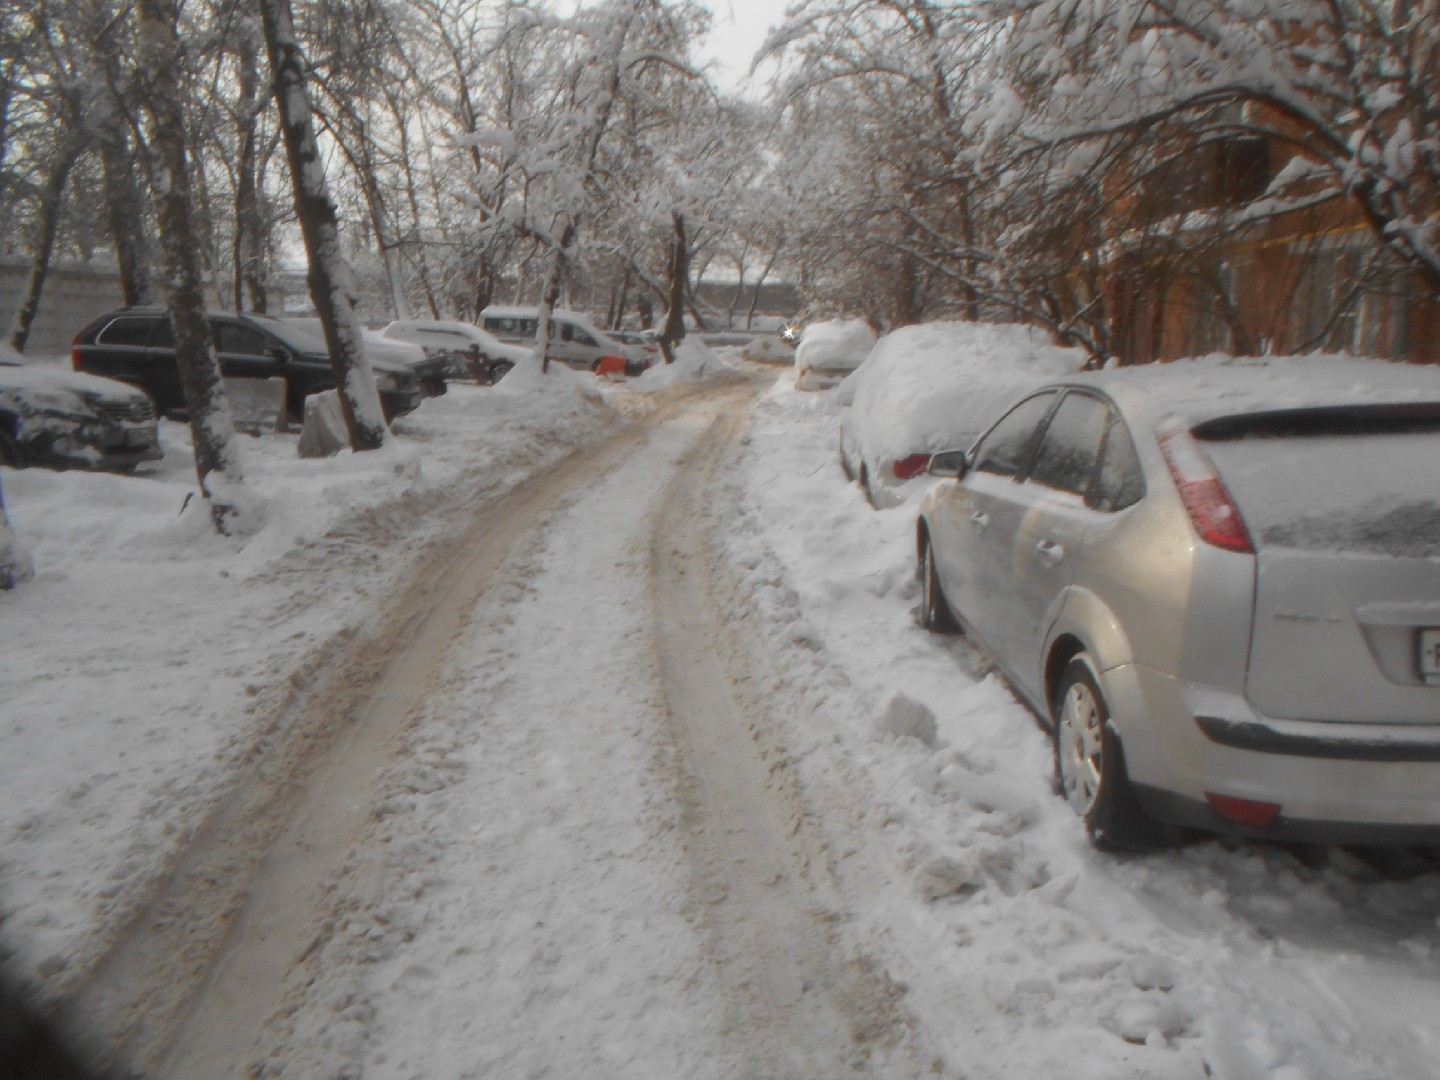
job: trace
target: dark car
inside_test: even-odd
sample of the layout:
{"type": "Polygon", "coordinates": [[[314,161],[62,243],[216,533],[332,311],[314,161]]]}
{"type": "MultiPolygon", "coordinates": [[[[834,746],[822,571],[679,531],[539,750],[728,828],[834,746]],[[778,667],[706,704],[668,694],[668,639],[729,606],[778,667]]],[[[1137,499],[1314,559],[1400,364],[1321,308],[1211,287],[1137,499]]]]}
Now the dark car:
{"type": "Polygon", "coordinates": [[[15,467],[38,466],[61,469],[123,470],[164,456],[158,440],[154,406],[146,395],[127,385],[102,378],[24,363],[15,357],[0,355],[0,463],[15,467]]]}
{"type": "MultiPolygon", "coordinates": [[[[124,308],[93,319],[74,339],[71,358],[75,370],[119,380],[145,390],[162,415],[184,414],[185,403],[168,311],[161,308],[124,308]]],[[[254,313],[211,313],[209,317],[222,376],[232,379],[284,379],[286,387],[286,413],[297,421],[303,414],[305,397],[336,387],[326,344],[284,321],[254,313]]],[[[415,373],[402,365],[371,360],[386,421],[413,411],[426,395],[415,373]]]]}

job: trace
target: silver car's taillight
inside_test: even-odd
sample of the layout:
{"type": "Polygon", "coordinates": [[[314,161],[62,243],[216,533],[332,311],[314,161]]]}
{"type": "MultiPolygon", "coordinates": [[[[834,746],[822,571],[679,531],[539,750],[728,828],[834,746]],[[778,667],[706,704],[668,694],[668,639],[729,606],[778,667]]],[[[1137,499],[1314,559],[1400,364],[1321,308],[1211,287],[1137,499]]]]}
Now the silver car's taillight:
{"type": "Polygon", "coordinates": [[[1223,483],[1181,420],[1170,415],[1157,423],[1155,431],[1161,451],[1174,479],[1183,504],[1197,532],[1205,542],[1225,550],[1253,554],[1254,547],[1240,512],[1223,483]]]}

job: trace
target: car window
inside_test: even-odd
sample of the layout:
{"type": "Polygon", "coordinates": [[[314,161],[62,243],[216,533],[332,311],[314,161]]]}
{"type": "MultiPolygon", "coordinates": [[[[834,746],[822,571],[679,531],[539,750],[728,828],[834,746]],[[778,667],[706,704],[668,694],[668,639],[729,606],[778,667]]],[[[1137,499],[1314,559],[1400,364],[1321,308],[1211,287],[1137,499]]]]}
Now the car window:
{"type": "Polygon", "coordinates": [[[1050,391],[1026,399],[1010,410],[983,438],[976,451],[975,462],[976,470],[1003,476],[1018,476],[1027,464],[1035,439],[1036,427],[1054,403],[1056,392],[1050,391]]]}
{"type": "Polygon", "coordinates": [[[577,328],[573,330],[573,342],[579,345],[591,347],[595,347],[597,344],[593,337],[584,331],[577,328]]]}
{"type": "Polygon", "coordinates": [[[234,323],[220,321],[213,324],[215,346],[218,352],[233,355],[256,356],[267,356],[270,345],[266,338],[260,333],[252,328],[234,323]]]}
{"type": "Polygon", "coordinates": [[[1111,410],[1099,471],[1088,502],[1096,509],[1109,512],[1122,510],[1138,502],[1145,494],[1143,474],[1133,441],[1123,421],[1111,410]]]}
{"type": "Polygon", "coordinates": [[[1088,491],[1099,453],[1109,413],[1106,402],[1087,394],[1071,392],[1065,395],[1046,428],[1042,443],[1029,477],[1030,481],[1056,490],[1083,495],[1088,491]]]}
{"type": "Polygon", "coordinates": [[[168,316],[155,320],[152,329],[148,343],[150,347],[159,348],[174,348],[173,326],[168,316]]]}
{"type": "Polygon", "coordinates": [[[119,346],[144,346],[156,322],[166,322],[168,327],[168,320],[149,317],[121,317],[114,320],[104,327],[96,339],[99,344],[119,346]]]}

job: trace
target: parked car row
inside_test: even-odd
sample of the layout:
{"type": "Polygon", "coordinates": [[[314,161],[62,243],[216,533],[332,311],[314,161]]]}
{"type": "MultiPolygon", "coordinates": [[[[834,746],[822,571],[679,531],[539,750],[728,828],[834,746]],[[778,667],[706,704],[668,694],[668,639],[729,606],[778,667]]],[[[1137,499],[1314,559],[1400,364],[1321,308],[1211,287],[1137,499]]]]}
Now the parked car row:
{"type": "MultiPolygon", "coordinates": [[[[270,316],[253,313],[212,313],[209,318],[222,376],[238,379],[281,379],[285,385],[285,410],[292,419],[303,416],[304,398],[336,386],[326,343],[300,325],[270,316]]],[[[73,340],[71,361],[75,370],[128,383],[146,392],[162,415],[184,415],[185,402],[167,309],[135,307],[110,312],[91,321],[73,340]]],[[[434,387],[434,376],[386,360],[370,359],[386,421],[413,411],[434,387]]]]}
{"type": "MultiPolygon", "coordinates": [[[[0,355],[0,465],[126,470],[163,456],[157,433],[159,416],[184,416],[186,407],[168,311],[160,307],[127,307],[93,318],[72,340],[72,373],[30,365],[12,351],[0,355]]],[[[447,379],[468,379],[492,385],[532,352],[538,309],[491,309],[482,318],[500,334],[460,321],[411,319],[393,321],[380,332],[364,331],[364,344],[387,422],[412,412],[425,398],[447,393],[447,379]]],[[[212,312],[208,316],[220,372],[228,380],[277,380],[283,383],[283,414],[294,421],[303,416],[305,399],[335,386],[329,352],[319,318],[281,318],[255,313],[212,312]]],[[[615,370],[640,375],[660,354],[653,336],[602,332],[577,312],[555,311],[551,326],[551,357],[576,367],[595,371],[609,357],[615,370]]]]}
{"type": "MultiPolygon", "coordinates": [[[[1144,849],[1198,831],[1261,839],[1374,845],[1440,843],[1440,479],[1440,369],[1335,357],[1200,360],[1033,378],[973,434],[960,377],[929,392],[924,378],[887,400],[884,382],[927,361],[897,358],[857,376],[885,406],[864,417],[852,407],[841,443],[848,472],[876,467],[856,446],[884,441],[864,424],[922,427],[935,439],[936,415],[952,412],[951,445],[903,464],[922,476],[914,541],[923,626],[937,633],[964,632],[1051,730],[1056,784],[1099,848],[1144,849]]],[[[910,337],[936,351],[937,328],[910,337]]],[[[958,347],[976,331],[950,328],[958,347]]],[[[902,488],[890,504],[919,493],[902,488]]]]}

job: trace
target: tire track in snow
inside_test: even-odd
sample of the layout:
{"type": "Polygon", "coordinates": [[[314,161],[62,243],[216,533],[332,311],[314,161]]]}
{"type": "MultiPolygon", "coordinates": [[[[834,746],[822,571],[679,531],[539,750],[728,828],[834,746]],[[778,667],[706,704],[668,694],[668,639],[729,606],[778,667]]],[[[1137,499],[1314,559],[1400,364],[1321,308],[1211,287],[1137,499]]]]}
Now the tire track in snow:
{"type": "Polygon", "coordinates": [[[772,1080],[835,1080],[847,1076],[918,1076],[930,1072],[935,1058],[917,1047],[903,1003],[904,992],[863,956],[848,951],[839,933],[845,910],[826,871],[824,852],[811,852],[802,825],[806,813],[785,778],[783,761],[768,762],[750,735],[759,718],[747,714],[721,660],[725,648],[713,614],[705,506],[720,477],[721,451],[736,440],[744,417],[722,415],[686,457],[668,490],[651,547],[658,644],[673,735],[679,751],[679,786],[688,857],[704,907],[713,960],[728,995],[727,1035],[744,1048],[750,1075],[772,1080]]]}
{"type": "MultiPolygon", "coordinates": [[[[136,1075],[186,1077],[243,1075],[251,1045],[277,1004],[285,974],[313,936],[312,919],[335,861],[368,818],[374,775],[390,759],[412,709],[423,697],[470,610],[510,551],[571,493],[592,483],[644,442],[644,427],[632,427],[564,457],[498,498],[469,501],[459,509],[473,519],[417,567],[411,580],[362,632],[341,634],[296,678],[268,728],[276,737],[193,835],[174,867],[114,946],[66,996],[65,1008],[106,1041],[100,1056],[121,1061],[136,1075]]],[[[661,423],[702,391],[681,386],[645,419],[645,426],[661,423]]],[[[356,522],[357,543],[375,526],[386,532],[385,523],[356,522]]]]}

